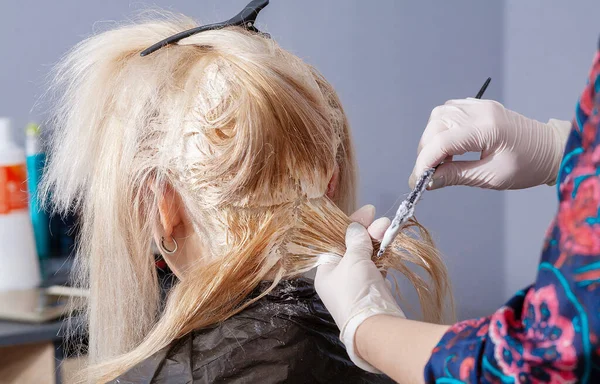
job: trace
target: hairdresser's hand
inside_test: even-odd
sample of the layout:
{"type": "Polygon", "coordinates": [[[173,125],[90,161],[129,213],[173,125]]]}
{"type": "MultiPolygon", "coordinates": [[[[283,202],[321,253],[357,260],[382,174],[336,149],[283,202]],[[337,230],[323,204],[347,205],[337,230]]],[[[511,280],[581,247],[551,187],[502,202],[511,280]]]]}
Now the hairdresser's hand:
{"type": "Polygon", "coordinates": [[[571,125],[571,123],[552,119],[547,123],[542,123],[507,109],[499,103],[491,100],[463,99],[449,101],[445,104],[434,109],[419,144],[417,160],[408,184],[412,187],[425,169],[434,167],[443,162],[435,172],[431,189],[454,185],[462,185],[501,190],[508,189],[521,189],[544,184],[554,185],[571,125]],[[464,154],[468,152],[481,152],[481,159],[476,161],[452,161],[452,156],[464,154]]]}
{"type": "MultiPolygon", "coordinates": [[[[359,357],[355,351],[354,338],[357,328],[367,319],[376,315],[383,314],[404,317],[404,314],[396,302],[384,278],[371,259],[373,252],[371,238],[367,229],[359,223],[354,223],[349,226],[346,235],[346,253],[338,264],[327,264],[319,266],[316,274],[315,283],[316,290],[341,330],[340,338],[346,346],[349,356],[356,365],[370,372],[379,372],[375,368],[359,357]]],[[[378,223],[381,219],[368,226],[370,228],[383,225],[378,223]]],[[[378,235],[381,238],[385,229],[381,230],[377,229],[378,235]]],[[[390,225],[388,219],[386,226],[390,225]]]]}

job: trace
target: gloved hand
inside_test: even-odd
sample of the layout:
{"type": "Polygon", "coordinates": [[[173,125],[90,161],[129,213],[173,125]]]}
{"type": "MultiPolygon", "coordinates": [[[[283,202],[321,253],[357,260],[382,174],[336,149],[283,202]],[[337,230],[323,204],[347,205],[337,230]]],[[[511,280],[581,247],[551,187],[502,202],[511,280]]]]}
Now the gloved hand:
{"type": "Polygon", "coordinates": [[[501,104],[492,100],[463,99],[449,101],[433,110],[419,145],[417,160],[409,180],[411,188],[426,169],[434,167],[443,162],[436,170],[430,190],[453,185],[462,185],[501,190],[508,189],[521,189],[544,184],[552,185],[555,183],[566,143],[571,127],[571,123],[552,119],[546,124],[533,120],[507,109],[501,104]],[[464,154],[468,152],[481,152],[481,159],[477,161],[452,161],[452,156],[464,154]]]}
{"type": "MultiPolygon", "coordinates": [[[[370,372],[381,373],[358,356],[355,349],[354,338],[357,329],[363,321],[372,316],[382,314],[405,317],[403,312],[396,302],[385,279],[371,259],[373,250],[370,233],[376,238],[380,239],[389,225],[389,219],[385,222],[380,219],[369,226],[369,231],[358,223],[352,223],[348,228],[346,235],[346,253],[338,264],[325,264],[318,267],[315,279],[315,287],[317,292],[334,319],[341,331],[340,338],[345,345],[352,361],[359,367],[370,372]]],[[[369,225],[362,220],[364,225],[369,225]]]]}

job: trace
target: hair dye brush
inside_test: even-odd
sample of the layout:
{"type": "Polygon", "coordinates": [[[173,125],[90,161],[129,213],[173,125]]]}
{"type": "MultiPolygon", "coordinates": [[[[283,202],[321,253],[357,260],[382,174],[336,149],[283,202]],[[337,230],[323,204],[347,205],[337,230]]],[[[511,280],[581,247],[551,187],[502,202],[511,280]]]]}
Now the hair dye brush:
{"type": "MultiPolygon", "coordinates": [[[[390,226],[386,231],[382,240],[377,256],[381,257],[385,251],[385,250],[393,241],[407,221],[414,216],[415,206],[430,183],[437,167],[427,169],[417,181],[414,188],[407,197],[400,205],[390,226]]],[[[491,80],[489,76],[475,97],[475,98],[480,99],[483,95],[491,80]]]]}

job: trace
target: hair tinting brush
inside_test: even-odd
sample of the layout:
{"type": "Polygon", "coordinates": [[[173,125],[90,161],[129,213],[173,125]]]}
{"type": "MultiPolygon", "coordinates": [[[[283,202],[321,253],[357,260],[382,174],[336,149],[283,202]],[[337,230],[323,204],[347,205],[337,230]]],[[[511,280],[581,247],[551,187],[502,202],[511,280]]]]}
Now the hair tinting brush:
{"type": "MultiPolygon", "coordinates": [[[[414,188],[405,200],[401,203],[389,228],[387,229],[381,242],[380,248],[377,254],[377,258],[382,256],[385,250],[393,241],[407,221],[414,216],[415,206],[430,183],[437,167],[426,169],[417,181],[414,188]]],[[[488,77],[479,91],[475,98],[479,99],[482,97],[491,81],[491,77],[488,77]]]]}

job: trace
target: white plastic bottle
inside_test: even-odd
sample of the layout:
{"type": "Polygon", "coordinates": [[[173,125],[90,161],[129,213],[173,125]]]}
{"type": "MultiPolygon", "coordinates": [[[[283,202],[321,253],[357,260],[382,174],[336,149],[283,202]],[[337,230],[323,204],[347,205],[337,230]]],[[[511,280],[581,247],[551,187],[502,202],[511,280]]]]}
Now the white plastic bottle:
{"type": "Polygon", "coordinates": [[[26,176],[26,159],[24,151],[17,146],[11,139],[10,119],[0,117],[0,291],[23,289],[36,287],[40,282],[40,275],[39,264],[36,251],[32,226],[28,208],[26,176]]]}

